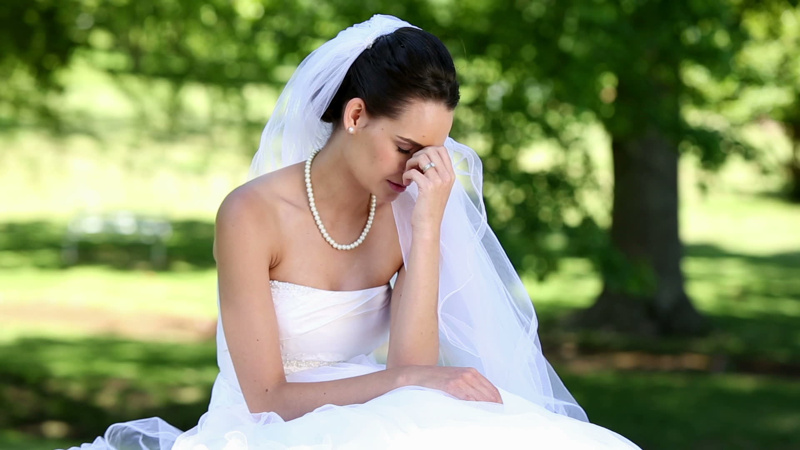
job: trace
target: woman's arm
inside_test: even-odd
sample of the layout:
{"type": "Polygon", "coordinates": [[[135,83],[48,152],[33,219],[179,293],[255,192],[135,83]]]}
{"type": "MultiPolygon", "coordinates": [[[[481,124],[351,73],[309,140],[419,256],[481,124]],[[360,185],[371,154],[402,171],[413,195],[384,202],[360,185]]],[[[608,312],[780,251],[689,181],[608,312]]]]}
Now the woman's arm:
{"type": "Polygon", "coordinates": [[[391,307],[390,338],[387,357],[387,368],[415,365],[437,365],[439,353],[438,318],[438,288],[439,274],[438,267],[439,245],[438,238],[422,239],[414,236],[407,264],[410,269],[406,270],[405,265],[400,269],[392,294],[391,307]],[[435,260],[429,256],[436,256],[435,260]]]}
{"type": "Polygon", "coordinates": [[[357,377],[325,382],[293,383],[286,382],[280,351],[277,320],[269,285],[269,269],[277,255],[276,238],[279,234],[279,224],[275,218],[263,213],[263,200],[252,190],[240,188],[229,195],[222,204],[217,216],[214,252],[218,269],[221,317],[226,338],[236,374],[250,412],[274,411],[287,421],[296,418],[325,404],[345,405],[365,402],[400,386],[417,385],[443,390],[459,398],[469,400],[500,401],[499,394],[489,382],[473,369],[429,367],[400,367],[357,377]]]}
{"type": "Polygon", "coordinates": [[[408,161],[403,178],[405,183],[415,182],[420,192],[412,216],[412,238],[410,251],[404,266],[399,272],[391,303],[390,340],[386,367],[396,367],[408,365],[437,365],[439,355],[438,312],[440,245],[441,224],[444,212],[455,178],[449,155],[444,147],[428,147],[416,152],[408,161]],[[422,169],[430,163],[435,165],[423,173],[422,169]]]}

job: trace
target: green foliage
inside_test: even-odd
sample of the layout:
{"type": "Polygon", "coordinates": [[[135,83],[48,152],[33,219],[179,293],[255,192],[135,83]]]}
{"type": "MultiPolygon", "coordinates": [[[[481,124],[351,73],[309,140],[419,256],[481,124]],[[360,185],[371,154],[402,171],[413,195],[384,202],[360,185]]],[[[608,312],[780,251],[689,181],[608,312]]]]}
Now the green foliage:
{"type": "Polygon", "coordinates": [[[783,162],[789,174],[788,197],[795,202],[800,202],[800,55],[800,7],[794,2],[773,1],[766,3],[763,7],[749,11],[745,18],[744,25],[750,32],[752,38],[746,45],[737,61],[737,72],[741,74],[742,83],[738,93],[743,100],[736,105],[742,110],[741,103],[746,101],[752,104],[756,114],[779,121],[792,142],[792,153],[788,161],[783,162]]]}
{"type": "MultiPolygon", "coordinates": [[[[68,64],[75,49],[85,41],[86,34],[79,23],[75,27],[76,15],[76,1],[26,0],[9,0],[4,2],[3,7],[0,11],[0,21],[4,26],[0,28],[0,66],[3,79],[10,79],[16,70],[25,70],[45,88],[54,86],[53,79],[56,70],[68,64]]],[[[6,92],[11,91],[10,86],[6,86],[6,92]]]]}
{"type": "MultiPolygon", "coordinates": [[[[342,0],[285,2],[276,0],[221,0],[107,1],[31,2],[15,0],[0,21],[7,36],[0,72],[15,74],[7,97],[0,96],[0,117],[15,124],[27,117],[19,114],[20,99],[62,120],[72,119],[47,92],[60,68],[78,60],[110,75],[133,102],[157,101],[159,114],[140,107],[141,127],[151,133],[162,132],[174,138],[183,132],[210,129],[220,123],[242,130],[242,135],[256,136],[271,103],[253,99],[254,86],[279,91],[301,58],[347,25],[367,19],[374,12],[396,14],[440,36],[453,53],[462,79],[463,95],[453,134],[479,150],[485,162],[487,203],[492,223],[515,264],[543,276],[557,267],[557,258],[575,251],[608,251],[598,236],[600,218],[581,196],[600,189],[588,148],[598,145],[586,130],[599,124],[612,141],[626,141],[654,128],[681,150],[698,154],[703,167],[716,170],[734,153],[757,159],[760,154],[739,135],[736,127],[753,117],[753,107],[740,107],[736,117],[719,113],[719,104],[730,104],[745,79],[740,66],[731,64],[743,48],[758,39],[775,52],[776,42],[795,42],[785,3],[699,0],[535,0],[486,2],[480,1],[418,0],[400,3],[377,0],[356,4],[342,0]],[[558,157],[542,168],[523,163],[541,144],[559,152],[558,157]],[[199,115],[197,86],[204,88],[210,100],[206,115],[199,115]],[[763,26],[777,14],[783,19],[783,28],[763,26]],[[154,96],[155,87],[166,89],[166,96],[154,96]],[[20,66],[30,77],[18,74],[20,66]]],[[[787,74],[788,55],[766,72],[787,74]]]]}
{"type": "Polygon", "coordinates": [[[93,235],[75,245],[75,261],[65,261],[64,254],[72,245],[68,237],[66,224],[38,221],[12,222],[0,223],[0,268],[36,267],[42,269],[57,269],[75,265],[105,265],[120,269],[143,268],[158,269],[183,268],[203,269],[215,266],[212,251],[214,235],[214,224],[206,221],[190,220],[182,220],[170,222],[171,232],[164,242],[165,261],[163,265],[154,267],[150,257],[151,245],[145,242],[133,241],[122,235],[99,236],[93,235]]]}
{"type": "Polygon", "coordinates": [[[85,37],[85,31],[74,28],[75,14],[75,1],[41,0],[7,0],[0,9],[0,77],[3,81],[0,91],[0,103],[5,113],[0,115],[4,119],[0,125],[9,120],[16,122],[22,117],[44,122],[57,127],[59,118],[46,102],[45,93],[49,91],[58,91],[60,87],[55,78],[57,71],[68,64],[74,52],[85,37]]]}

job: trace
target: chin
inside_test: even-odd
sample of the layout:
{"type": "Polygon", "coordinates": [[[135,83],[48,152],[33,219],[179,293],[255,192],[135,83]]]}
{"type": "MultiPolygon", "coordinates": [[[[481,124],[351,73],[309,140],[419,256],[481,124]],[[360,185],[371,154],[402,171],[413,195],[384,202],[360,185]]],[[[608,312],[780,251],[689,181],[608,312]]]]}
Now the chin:
{"type": "Polygon", "coordinates": [[[373,191],[377,201],[378,205],[390,203],[397,199],[401,194],[389,188],[384,187],[384,189],[377,190],[373,191]]]}
{"type": "Polygon", "coordinates": [[[387,204],[392,202],[398,198],[400,194],[393,192],[386,193],[376,194],[377,205],[387,204]]]}

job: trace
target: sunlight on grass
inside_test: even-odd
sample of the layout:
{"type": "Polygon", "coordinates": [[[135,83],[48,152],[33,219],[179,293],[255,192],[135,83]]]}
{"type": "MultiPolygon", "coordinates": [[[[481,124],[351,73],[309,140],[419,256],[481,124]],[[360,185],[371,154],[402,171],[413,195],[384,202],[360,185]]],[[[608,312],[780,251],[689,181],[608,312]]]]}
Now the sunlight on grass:
{"type": "Polygon", "coordinates": [[[34,269],[5,270],[0,272],[1,304],[37,302],[43,305],[68,305],[77,307],[112,310],[122,314],[129,312],[153,312],[212,318],[216,316],[216,270],[181,272],[121,271],[98,267],[76,267],[66,270],[43,271],[34,269]]]}
{"type": "Polygon", "coordinates": [[[217,317],[216,271],[212,269],[182,272],[122,271],[101,267],[74,267],[67,270],[38,270],[34,268],[7,269],[0,271],[0,343],[25,336],[46,336],[62,338],[73,338],[111,332],[117,329],[123,334],[152,339],[176,338],[183,340],[185,336],[208,335],[213,332],[213,321],[217,317]],[[158,329],[158,323],[167,323],[169,330],[158,329]],[[203,326],[202,330],[193,330],[198,326],[203,326]]]}

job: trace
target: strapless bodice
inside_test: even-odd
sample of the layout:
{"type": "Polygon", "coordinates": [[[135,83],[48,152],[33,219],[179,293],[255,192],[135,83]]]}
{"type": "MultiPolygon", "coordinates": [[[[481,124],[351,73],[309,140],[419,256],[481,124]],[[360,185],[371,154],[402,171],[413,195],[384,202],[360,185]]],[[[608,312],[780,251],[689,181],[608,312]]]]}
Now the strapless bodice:
{"type": "Polygon", "coordinates": [[[354,291],[329,291],[286,282],[272,280],[270,286],[278,322],[282,356],[289,372],[298,368],[291,365],[299,361],[312,361],[335,362],[347,360],[359,355],[372,352],[386,340],[388,331],[390,289],[389,285],[354,291]]]}
{"type": "MultiPolygon", "coordinates": [[[[370,353],[382,345],[388,339],[390,284],[356,291],[329,291],[287,282],[272,280],[270,284],[278,325],[281,351],[285,371],[288,375],[296,371],[349,360],[357,356],[370,353]]],[[[215,391],[221,389],[242,395],[235,373],[220,318],[217,328],[217,357],[220,373],[215,391]]],[[[227,398],[231,397],[212,394],[212,398],[227,398]]]]}

